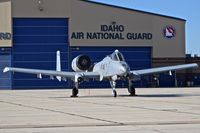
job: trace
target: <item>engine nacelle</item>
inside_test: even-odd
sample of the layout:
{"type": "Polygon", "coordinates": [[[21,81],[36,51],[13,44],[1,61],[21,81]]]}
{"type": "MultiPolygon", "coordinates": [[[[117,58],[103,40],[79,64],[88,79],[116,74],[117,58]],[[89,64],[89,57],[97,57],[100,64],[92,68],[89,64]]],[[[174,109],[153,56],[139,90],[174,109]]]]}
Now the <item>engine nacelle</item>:
{"type": "Polygon", "coordinates": [[[73,59],[72,64],[72,69],[77,72],[80,72],[88,70],[92,65],[91,61],[89,57],[90,56],[84,55],[81,55],[77,56],[77,57],[73,59]]]}

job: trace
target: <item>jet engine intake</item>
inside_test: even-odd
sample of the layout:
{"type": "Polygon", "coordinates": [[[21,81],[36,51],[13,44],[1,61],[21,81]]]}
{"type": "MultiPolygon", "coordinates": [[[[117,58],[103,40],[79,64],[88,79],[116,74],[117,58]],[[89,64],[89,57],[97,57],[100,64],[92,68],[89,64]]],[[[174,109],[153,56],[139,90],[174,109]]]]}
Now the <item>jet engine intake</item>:
{"type": "Polygon", "coordinates": [[[80,72],[88,70],[92,65],[91,61],[89,57],[90,56],[84,55],[81,55],[77,56],[77,57],[73,59],[72,64],[72,69],[76,72],[80,72]]]}

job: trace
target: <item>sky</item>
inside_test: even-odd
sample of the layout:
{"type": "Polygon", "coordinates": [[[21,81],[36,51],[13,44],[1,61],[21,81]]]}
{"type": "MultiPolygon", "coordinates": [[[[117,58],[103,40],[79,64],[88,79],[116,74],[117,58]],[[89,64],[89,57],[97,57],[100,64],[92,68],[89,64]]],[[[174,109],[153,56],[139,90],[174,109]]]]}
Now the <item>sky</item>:
{"type": "Polygon", "coordinates": [[[164,15],[181,18],[186,20],[186,53],[189,54],[193,54],[191,55],[198,54],[200,57],[200,0],[94,0],[92,1],[98,2],[125,7],[133,9],[135,9],[150,12],[164,15]]]}

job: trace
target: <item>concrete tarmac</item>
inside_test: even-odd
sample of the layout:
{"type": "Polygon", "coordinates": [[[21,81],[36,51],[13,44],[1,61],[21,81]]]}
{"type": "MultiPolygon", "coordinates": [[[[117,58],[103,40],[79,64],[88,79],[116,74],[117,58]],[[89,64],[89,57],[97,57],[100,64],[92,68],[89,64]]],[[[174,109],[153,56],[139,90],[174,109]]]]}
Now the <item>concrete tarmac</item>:
{"type": "Polygon", "coordinates": [[[129,97],[128,94],[127,89],[118,89],[118,98],[113,98],[111,89],[81,89],[78,98],[70,98],[71,90],[0,90],[0,133],[61,133],[65,132],[82,133],[91,133],[95,132],[103,133],[101,132],[107,133],[116,132],[131,133],[135,132],[140,133],[200,133],[200,88],[138,88],[137,91],[138,96],[134,97],[129,97]]]}

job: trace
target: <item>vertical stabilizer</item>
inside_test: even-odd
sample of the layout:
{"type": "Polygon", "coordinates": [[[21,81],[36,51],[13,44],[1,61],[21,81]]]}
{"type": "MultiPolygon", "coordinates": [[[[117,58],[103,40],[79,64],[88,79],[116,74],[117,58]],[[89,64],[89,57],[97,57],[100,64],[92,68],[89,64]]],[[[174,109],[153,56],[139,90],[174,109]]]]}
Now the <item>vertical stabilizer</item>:
{"type": "MultiPolygon", "coordinates": [[[[60,55],[60,51],[57,51],[56,56],[56,71],[59,71],[60,73],[61,69],[61,64],[60,55]]],[[[57,80],[61,82],[61,77],[60,76],[56,76],[56,78],[59,79],[57,80]]]]}

